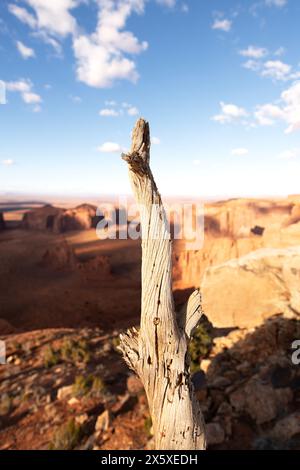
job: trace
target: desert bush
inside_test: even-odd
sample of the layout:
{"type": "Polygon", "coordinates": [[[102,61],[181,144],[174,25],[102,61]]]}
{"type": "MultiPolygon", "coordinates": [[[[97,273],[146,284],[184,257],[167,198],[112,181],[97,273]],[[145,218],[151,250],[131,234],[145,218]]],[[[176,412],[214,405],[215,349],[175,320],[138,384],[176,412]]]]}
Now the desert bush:
{"type": "Polygon", "coordinates": [[[0,416],[3,416],[7,415],[11,412],[13,405],[13,401],[11,397],[6,393],[5,393],[1,396],[0,403],[0,416]]]}
{"type": "Polygon", "coordinates": [[[213,345],[213,340],[211,332],[212,327],[208,321],[204,319],[200,323],[195,330],[189,345],[189,352],[191,360],[191,372],[196,372],[200,367],[201,360],[207,357],[213,345]]]}
{"type": "Polygon", "coordinates": [[[64,361],[70,361],[75,364],[79,362],[87,363],[90,361],[90,357],[89,346],[87,341],[83,339],[77,341],[70,339],[65,339],[60,350],[61,356],[64,361]]]}
{"type": "Polygon", "coordinates": [[[55,349],[51,346],[49,346],[45,349],[44,356],[44,361],[45,367],[49,368],[62,362],[72,362],[73,364],[82,363],[88,363],[90,360],[90,355],[88,342],[84,339],[77,341],[70,339],[65,339],[62,344],[59,348],[55,349]]]}
{"type": "Polygon", "coordinates": [[[88,396],[98,396],[104,394],[106,391],[106,387],[103,381],[100,377],[91,375],[85,376],[76,376],[73,388],[73,392],[75,396],[81,396],[79,397],[88,396]]]}
{"type": "Polygon", "coordinates": [[[60,362],[60,358],[58,352],[54,350],[51,346],[47,346],[47,347],[44,352],[44,364],[46,368],[49,368],[53,366],[58,364],[60,362]]]}
{"type": "Polygon", "coordinates": [[[49,450],[71,450],[75,448],[79,443],[83,435],[83,430],[81,425],[77,424],[74,418],[72,418],[65,424],[60,427],[55,433],[49,446],[49,450]]]}

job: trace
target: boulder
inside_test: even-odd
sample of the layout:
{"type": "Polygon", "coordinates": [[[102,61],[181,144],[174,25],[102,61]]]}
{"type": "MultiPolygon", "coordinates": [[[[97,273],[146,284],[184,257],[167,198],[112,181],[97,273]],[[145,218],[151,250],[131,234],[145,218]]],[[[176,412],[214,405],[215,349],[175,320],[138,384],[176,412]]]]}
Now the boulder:
{"type": "Polygon", "coordinates": [[[201,287],[203,299],[203,308],[209,320],[216,327],[252,327],[263,323],[265,319],[279,313],[292,317],[300,313],[300,246],[280,249],[260,249],[240,258],[233,259],[220,265],[211,267],[206,270],[201,287]]]}
{"type": "Polygon", "coordinates": [[[271,434],[275,438],[281,440],[287,440],[299,434],[300,436],[300,412],[297,411],[289,415],[276,422],[271,434]]]}
{"type": "Polygon", "coordinates": [[[72,396],[73,392],[73,385],[68,385],[70,386],[65,386],[58,389],[57,394],[57,399],[60,400],[64,400],[68,399],[72,396]]]}
{"type": "Polygon", "coordinates": [[[230,396],[230,401],[233,408],[239,413],[246,413],[258,424],[262,424],[271,421],[276,418],[280,411],[286,407],[293,397],[292,391],[288,388],[274,389],[272,386],[263,384],[254,376],[243,386],[234,391],[230,396]]]}
{"type": "Polygon", "coordinates": [[[221,444],[224,442],[225,438],[225,433],[222,427],[219,423],[215,422],[211,422],[213,423],[208,423],[206,426],[206,437],[208,446],[221,444]]]}
{"type": "Polygon", "coordinates": [[[103,433],[108,431],[112,424],[112,416],[110,411],[109,410],[105,410],[97,419],[95,426],[95,431],[99,433],[103,433]]]}

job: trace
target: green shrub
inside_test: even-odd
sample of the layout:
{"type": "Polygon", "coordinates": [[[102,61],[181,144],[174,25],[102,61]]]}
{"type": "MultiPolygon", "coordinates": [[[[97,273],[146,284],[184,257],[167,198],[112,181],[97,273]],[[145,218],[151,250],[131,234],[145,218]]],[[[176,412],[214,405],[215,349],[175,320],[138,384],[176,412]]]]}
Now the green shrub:
{"type": "Polygon", "coordinates": [[[98,396],[104,394],[106,391],[106,387],[103,381],[100,377],[96,377],[92,375],[84,376],[76,376],[73,386],[73,391],[74,395],[78,397],[89,396],[98,396]]]}
{"type": "Polygon", "coordinates": [[[75,448],[79,443],[83,435],[83,431],[81,425],[77,424],[74,418],[72,418],[65,424],[58,429],[55,433],[49,447],[50,450],[71,450],[75,448]]]}
{"type": "Polygon", "coordinates": [[[47,346],[44,353],[44,364],[46,368],[49,368],[53,366],[58,364],[60,362],[60,358],[58,352],[54,350],[51,346],[47,346]]]}
{"type": "Polygon", "coordinates": [[[75,364],[79,362],[87,363],[90,361],[90,357],[89,346],[86,340],[82,339],[82,340],[77,341],[70,339],[65,339],[60,350],[61,357],[65,361],[70,361],[75,364]]]}
{"type": "Polygon", "coordinates": [[[213,344],[213,341],[211,333],[211,324],[206,320],[202,320],[195,330],[189,345],[189,352],[191,360],[191,372],[195,372],[200,369],[200,364],[201,360],[208,356],[213,344]]]}

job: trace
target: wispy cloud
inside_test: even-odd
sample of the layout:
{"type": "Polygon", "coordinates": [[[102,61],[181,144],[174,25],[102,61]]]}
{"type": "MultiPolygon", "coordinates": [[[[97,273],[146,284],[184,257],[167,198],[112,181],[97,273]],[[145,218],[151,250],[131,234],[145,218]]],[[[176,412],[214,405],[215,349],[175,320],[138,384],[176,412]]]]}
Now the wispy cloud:
{"type": "Polygon", "coordinates": [[[231,150],[231,154],[234,156],[245,156],[249,154],[249,150],[246,148],[242,148],[242,147],[240,148],[236,148],[231,150]]]}
{"type": "Polygon", "coordinates": [[[280,8],[285,6],[286,4],[287,6],[288,0],[265,0],[266,5],[269,6],[273,6],[278,7],[280,8]]]}
{"type": "MultiPolygon", "coordinates": [[[[23,100],[26,104],[33,105],[39,105],[43,102],[41,96],[33,91],[33,86],[32,82],[28,79],[21,79],[17,81],[7,82],[6,83],[6,87],[7,91],[20,93],[21,96],[23,100]]],[[[36,111],[36,108],[33,108],[34,111],[36,111]]],[[[39,110],[40,112],[40,107],[39,110]]]]}
{"type": "Polygon", "coordinates": [[[3,166],[9,167],[14,165],[15,163],[16,162],[12,159],[3,159],[5,160],[1,160],[3,161],[1,162],[3,166]]]}
{"type": "Polygon", "coordinates": [[[300,130],[300,81],[296,81],[288,88],[282,92],[280,98],[274,102],[257,105],[253,111],[249,112],[242,108],[232,104],[226,104],[221,101],[221,113],[211,118],[215,121],[222,124],[241,123],[247,127],[266,126],[272,126],[279,122],[283,123],[287,126],[285,130],[285,134],[290,134],[300,130]]]}
{"type": "Polygon", "coordinates": [[[105,142],[97,148],[97,152],[98,151],[102,153],[121,153],[123,150],[121,146],[117,143],[113,142],[105,142]]]}
{"type": "Polygon", "coordinates": [[[228,19],[222,19],[218,18],[216,19],[215,19],[212,25],[212,29],[216,30],[220,30],[225,32],[229,32],[231,29],[232,25],[232,21],[228,19]]]}
{"type": "Polygon", "coordinates": [[[119,111],[115,109],[109,108],[104,108],[100,110],[99,115],[103,117],[116,117],[120,115],[120,111],[119,111]]]}
{"type": "Polygon", "coordinates": [[[254,59],[259,59],[264,57],[268,54],[268,50],[265,48],[249,45],[247,48],[239,51],[240,55],[246,57],[254,59]]]}
{"type": "Polygon", "coordinates": [[[103,117],[115,117],[122,116],[125,114],[129,116],[135,116],[139,114],[139,112],[138,108],[128,103],[124,102],[122,103],[121,108],[116,101],[105,101],[105,105],[108,106],[99,111],[99,115],[103,117]]]}
{"type": "Polygon", "coordinates": [[[32,48],[28,47],[23,43],[21,41],[17,41],[16,44],[18,50],[20,54],[25,60],[30,58],[34,58],[35,56],[35,52],[32,48]]]}
{"type": "Polygon", "coordinates": [[[274,124],[278,121],[283,121],[287,126],[284,133],[289,134],[300,130],[300,81],[296,81],[289,88],[282,92],[280,99],[278,103],[269,103],[259,106],[255,114],[260,125],[269,126],[274,124]]]}
{"type": "Polygon", "coordinates": [[[246,118],[248,114],[245,109],[234,104],[220,102],[221,112],[218,114],[212,117],[213,120],[222,124],[229,123],[240,120],[246,118]]]}

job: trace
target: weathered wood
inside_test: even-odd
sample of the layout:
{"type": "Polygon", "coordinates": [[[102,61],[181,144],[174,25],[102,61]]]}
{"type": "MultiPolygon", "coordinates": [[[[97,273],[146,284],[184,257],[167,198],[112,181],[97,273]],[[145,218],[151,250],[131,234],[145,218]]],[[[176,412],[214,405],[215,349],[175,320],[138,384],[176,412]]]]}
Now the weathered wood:
{"type": "Polygon", "coordinates": [[[189,374],[188,343],[192,331],[197,324],[202,313],[201,306],[201,298],[198,290],[193,293],[182,315],[177,320],[174,305],[172,291],[172,245],[164,208],[149,165],[150,157],[150,138],[149,123],[139,118],[133,131],[131,152],[121,156],[128,164],[131,183],[136,200],[140,206],[140,212],[142,236],[142,280],[141,325],[140,330],[132,329],[122,336],[120,348],[127,363],[142,380],[147,395],[154,431],[156,450],[175,449],[193,450],[205,448],[204,424],[198,401],[195,397],[189,374]]]}

